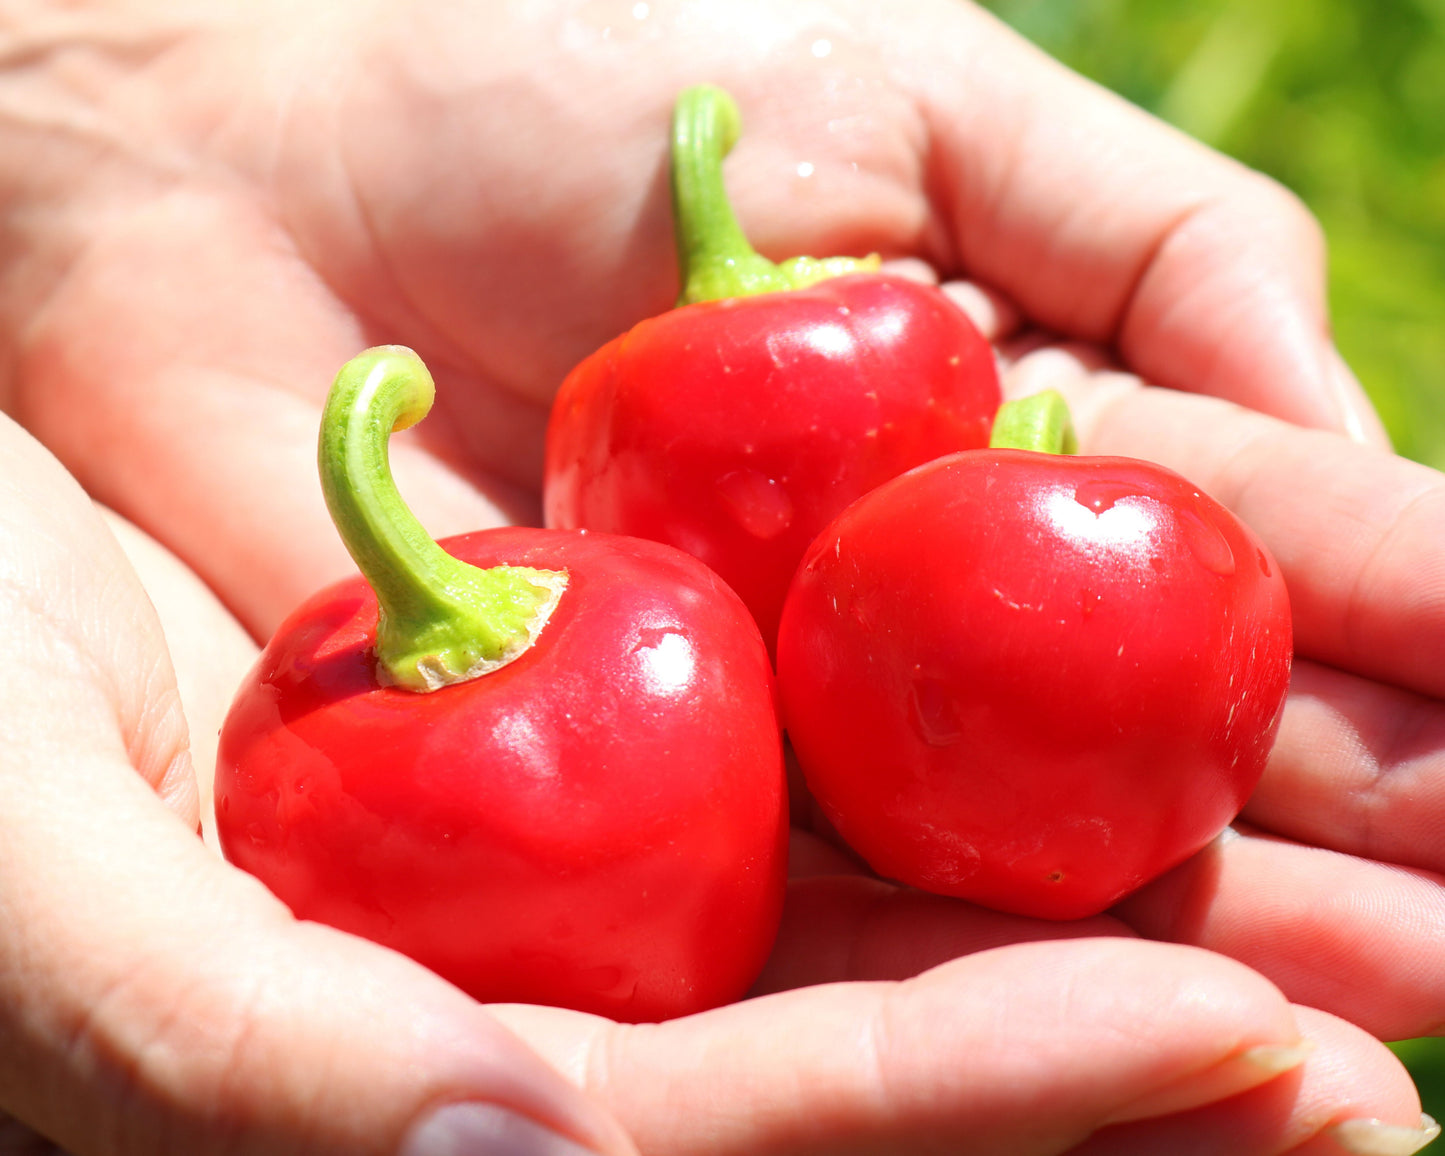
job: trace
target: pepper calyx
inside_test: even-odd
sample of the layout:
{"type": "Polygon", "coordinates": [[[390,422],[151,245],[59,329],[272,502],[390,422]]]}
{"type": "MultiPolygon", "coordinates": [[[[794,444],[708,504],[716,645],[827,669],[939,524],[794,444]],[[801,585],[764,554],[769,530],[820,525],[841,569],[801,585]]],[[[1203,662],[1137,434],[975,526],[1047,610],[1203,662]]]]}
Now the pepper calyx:
{"type": "Polygon", "coordinates": [[[568,573],[521,567],[501,566],[486,570],[477,569],[475,578],[465,589],[453,589],[455,604],[443,620],[418,624],[383,609],[378,619],[376,672],[379,683],[422,693],[481,677],[521,657],[535,641],[567,588],[568,573]]]}
{"type": "Polygon", "coordinates": [[[376,652],[378,682],[421,693],[477,678],[518,658],[532,646],[566,589],[567,572],[503,565],[482,570],[451,556],[431,538],[402,500],[390,471],[388,444],[391,433],[414,425],[430,411],[435,383],[416,353],[402,346],[381,346],[365,351],[342,367],[327,398],[318,446],[318,464],[326,503],[343,542],[376,595],[379,606],[376,652]]]}

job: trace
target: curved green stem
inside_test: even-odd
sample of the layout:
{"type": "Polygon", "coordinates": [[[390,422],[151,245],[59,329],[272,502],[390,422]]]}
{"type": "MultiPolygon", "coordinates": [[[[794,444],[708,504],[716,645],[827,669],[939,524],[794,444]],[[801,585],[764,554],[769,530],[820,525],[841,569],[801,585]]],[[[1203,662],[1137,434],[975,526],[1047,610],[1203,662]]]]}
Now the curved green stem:
{"type": "Polygon", "coordinates": [[[723,180],[722,162],[737,140],[742,125],[736,104],[724,90],[704,84],[683,91],[674,106],[671,175],[676,244],[682,287],[678,305],[797,288],[845,273],[877,268],[880,263],[876,255],[861,259],[797,257],[776,265],[753,250],[732,212],[723,180]]]}
{"type": "Polygon", "coordinates": [[[422,692],[477,677],[521,655],[537,636],[565,588],[566,572],[502,566],[484,570],[455,559],[437,545],[406,506],[396,488],[389,466],[388,441],[392,431],[408,428],[428,413],[434,396],[434,382],[419,357],[403,346],[383,346],[366,351],[343,366],[330,391],[322,420],[317,460],[327,507],[348,550],[376,594],[380,605],[377,635],[378,678],[383,682],[422,692]]]}
{"type": "Polygon", "coordinates": [[[989,443],[991,448],[1010,448],[1057,454],[1077,454],[1077,443],[1068,406],[1061,394],[1054,390],[1045,391],[1002,404],[997,411],[989,443]]]}

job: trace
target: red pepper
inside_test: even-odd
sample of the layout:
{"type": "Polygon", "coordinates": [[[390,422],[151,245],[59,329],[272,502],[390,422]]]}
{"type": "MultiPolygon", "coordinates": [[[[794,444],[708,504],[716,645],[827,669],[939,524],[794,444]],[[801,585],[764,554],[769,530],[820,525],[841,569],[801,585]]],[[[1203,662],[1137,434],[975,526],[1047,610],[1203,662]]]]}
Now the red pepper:
{"type": "Polygon", "coordinates": [[[720,167],[738,132],[738,110],[725,92],[704,86],[682,93],[674,116],[673,197],[683,288],[678,310],[642,322],[575,367],[555,401],[547,442],[545,508],[548,525],[608,530],[668,542],[702,558],[742,596],[771,642],[789,580],[808,543],[848,503],[892,476],[944,453],[985,446],[1000,393],[991,349],[962,312],[936,287],[865,271],[870,261],[797,259],[776,266],[751,250],[728,206],[720,167]]]}
{"type": "Polygon", "coordinates": [[[282,625],[239,692],[222,732],[217,782],[217,823],[227,857],[260,878],[299,915],[362,935],[414,957],[482,1000],[550,1003],[635,1021],[682,1015],[733,1000],[745,993],[771,950],[786,876],[786,798],[771,670],[763,643],[741,602],[697,560],[663,545],[605,535],[513,528],[432,542],[395,493],[386,460],[387,435],[423,417],[431,402],[432,380],[410,351],[391,346],[362,355],[340,373],[323,422],[320,466],[332,514],[364,575],[316,594],[282,625]]]}
{"type": "Polygon", "coordinates": [[[1292,627],[1285,585],[1266,549],[1238,519],[1179,475],[1151,463],[1119,458],[1062,456],[1007,446],[1059,446],[1063,439],[1062,400],[1055,395],[1003,407],[994,448],[947,456],[886,484],[851,507],[813,544],[788,596],[776,655],[786,726],[809,786],[839,832],[881,875],[1032,917],[1073,918],[1094,914],[1200,849],[1239,812],[1265,767],[1289,681],[1292,627]]]}

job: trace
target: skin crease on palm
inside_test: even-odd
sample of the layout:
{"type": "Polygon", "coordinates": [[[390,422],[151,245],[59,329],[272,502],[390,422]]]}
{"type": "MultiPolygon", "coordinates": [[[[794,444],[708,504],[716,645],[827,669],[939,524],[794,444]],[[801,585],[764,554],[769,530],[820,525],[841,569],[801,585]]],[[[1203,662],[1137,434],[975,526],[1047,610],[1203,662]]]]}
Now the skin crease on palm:
{"type": "Polygon", "coordinates": [[[479,1009],[405,961],[327,930],[298,924],[191,835],[204,798],[184,751],[170,664],[136,579],[81,493],[19,428],[5,427],[4,475],[21,511],[5,518],[6,600],[42,641],[5,673],[7,758],[0,766],[0,946],[0,1107],[57,1135],[76,1153],[389,1152],[427,1103],[474,1096],[505,1104],[609,1153],[629,1150],[607,1111],[644,1153],[1159,1152],[1314,1152],[1408,1152],[1420,1105],[1401,1068],[1373,1038],[1422,1034],[1445,1024],[1440,828],[1445,577],[1440,475],[1388,456],[1369,406],[1327,343],[1318,230],[1288,196],[1071,77],[961,3],[624,3],[571,4],[13,4],[3,31],[0,143],[8,259],[0,275],[5,407],[98,499],[143,530],[117,525],[161,615],[192,734],[214,735],[229,691],[262,638],[301,597],[350,568],[320,503],[313,453],[320,402],[335,369],[367,343],[406,341],[437,373],[438,410],[393,452],[402,491],[436,535],[535,516],[544,406],[570,364],[675,294],[664,172],[667,108],[682,85],[710,79],[736,94],[748,125],[728,173],[743,225],[767,254],[878,251],[974,278],[948,287],[1002,348],[1010,393],[1056,385],[1070,394],[1085,452],[1135,453],[1177,468],[1249,520],[1281,561],[1295,601],[1300,659],[1276,754],[1239,830],[1112,912],[1078,925],[1042,925],[892,888],[801,829],[783,934],[753,1001],[669,1025],[628,1029],[549,1008],[479,1009]],[[1250,1047],[1290,1048],[1314,1045],[1304,1065],[1274,1079],[1250,1047]],[[593,1097],[591,1107],[541,1070],[498,1021],[593,1097]]]}

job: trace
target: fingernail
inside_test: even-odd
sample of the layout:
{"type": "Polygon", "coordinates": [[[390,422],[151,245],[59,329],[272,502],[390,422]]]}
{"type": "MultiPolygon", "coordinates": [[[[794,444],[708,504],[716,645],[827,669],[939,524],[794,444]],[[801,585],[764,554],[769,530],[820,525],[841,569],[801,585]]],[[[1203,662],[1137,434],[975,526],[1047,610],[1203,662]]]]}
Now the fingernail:
{"type": "Polygon", "coordinates": [[[1314,1048],[1310,1040],[1301,1040],[1295,1045],[1260,1045],[1236,1053],[1208,1068],[1191,1074],[1157,1089],[1134,1101],[1108,1116],[1106,1123],[1121,1123],[1171,1114],[1228,1097],[1260,1085],[1302,1064],[1314,1048]]]}
{"type": "Polygon", "coordinates": [[[425,1115],[408,1131],[397,1156],[598,1156],[595,1152],[523,1116],[492,1104],[476,1103],[454,1103],[439,1108],[425,1115]]]}
{"type": "Polygon", "coordinates": [[[1343,1150],[1356,1156],[1411,1156],[1425,1147],[1440,1135],[1441,1127],[1432,1117],[1422,1114],[1420,1126],[1416,1128],[1387,1124],[1377,1119],[1360,1119],[1346,1120],[1327,1129],[1327,1133],[1343,1150]]]}
{"type": "Polygon", "coordinates": [[[1328,385],[1341,412],[1343,433],[1358,443],[1390,449],[1390,439],[1366,392],[1353,372],[1335,347],[1331,346],[1326,354],[1325,371],[1328,385]]]}
{"type": "Polygon", "coordinates": [[[1018,308],[1000,294],[983,288],[973,282],[949,281],[940,285],[940,291],[965,313],[979,331],[988,341],[996,343],[1012,336],[1023,326],[1023,317],[1018,308]]]}
{"type": "Polygon", "coordinates": [[[1274,1046],[1264,1045],[1251,1048],[1240,1053],[1240,1059],[1271,1074],[1279,1074],[1295,1068],[1304,1063],[1314,1049],[1313,1041],[1303,1040],[1296,1046],[1274,1046]]]}
{"type": "Polygon", "coordinates": [[[880,268],[881,272],[930,285],[937,285],[939,281],[938,274],[931,264],[921,259],[912,257],[901,257],[883,261],[880,268]]]}

